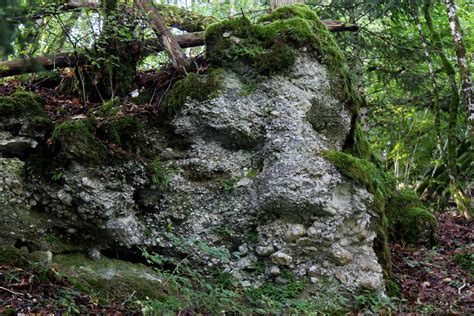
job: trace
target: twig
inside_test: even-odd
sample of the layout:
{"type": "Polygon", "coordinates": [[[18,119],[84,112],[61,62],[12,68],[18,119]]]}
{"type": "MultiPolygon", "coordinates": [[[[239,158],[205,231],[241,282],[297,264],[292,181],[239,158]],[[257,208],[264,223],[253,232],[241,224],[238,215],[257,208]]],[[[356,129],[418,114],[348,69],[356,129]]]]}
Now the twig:
{"type": "Polygon", "coordinates": [[[0,289],[11,293],[11,294],[18,295],[24,296],[23,295],[25,294],[21,293],[15,292],[6,288],[0,286],[0,289]]]}
{"type": "Polygon", "coordinates": [[[462,289],[466,287],[467,286],[466,281],[466,279],[463,279],[463,284],[462,286],[458,288],[458,295],[462,295],[461,294],[462,289]]]}

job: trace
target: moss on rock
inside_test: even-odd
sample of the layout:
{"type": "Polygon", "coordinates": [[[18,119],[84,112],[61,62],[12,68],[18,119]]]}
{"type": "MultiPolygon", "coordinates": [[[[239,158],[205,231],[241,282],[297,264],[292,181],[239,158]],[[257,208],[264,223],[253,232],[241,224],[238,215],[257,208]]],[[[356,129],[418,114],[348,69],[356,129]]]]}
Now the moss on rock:
{"type": "Polygon", "coordinates": [[[13,246],[0,246],[0,265],[1,265],[24,266],[27,262],[25,255],[25,252],[13,246]]]}
{"type": "Polygon", "coordinates": [[[87,162],[100,163],[106,158],[106,147],[95,135],[95,121],[91,119],[87,119],[85,120],[80,120],[64,122],[56,126],[52,134],[52,140],[60,145],[61,149],[58,157],[67,161],[71,161],[74,160],[82,162],[87,162]]]}
{"type": "Polygon", "coordinates": [[[157,273],[151,268],[144,265],[103,257],[98,260],[92,260],[81,254],[71,254],[67,255],[58,255],[53,257],[53,263],[58,272],[67,277],[74,286],[83,291],[105,299],[124,300],[128,299],[132,294],[136,299],[154,298],[158,298],[163,296],[163,284],[157,273]]]}
{"type": "Polygon", "coordinates": [[[100,127],[98,132],[101,136],[101,138],[105,139],[110,142],[123,147],[128,148],[132,147],[136,143],[134,137],[138,132],[142,126],[139,119],[129,115],[122,117],[118,117],[106,120],[100,127]]]}
{"type": "Polygon", "coordinates": [[[198,101],[205,101],[218,95],[218,92],[221,85],[221,81],[222,69],[213,69],[206,74],[200,75],[193,73],[188,74],[186,77],[174,84],[173,88],[168,92],[163,101],[162,106],[163,110],[170,114],[176,113],[184,104],[188,98],[197,100],[198,101]]]}
{"type": "Polygon", "coordinates": [[[205,38],[207,59],[213,64],[238,71],[243,66],[250,65],[258,75],[269,75],[289,69],[293,65],[299,50],[305,51],[326,66],[330,77],[332,94],[342,102],[348,105],[356,112],[360,101],[355,89],[343,56],[332,37],[313,11],[305,5],[297,4],[278,8],[272,14],[262,17],[257,23],[253,23],[244,17],[225,21],[211,25],[207,28],[205,38]]]}
{"type": "Polygon", "coordinates": [[[50,123],[50,119],[43,110],[43,102],[39,96],[31,92],[20,90],[18,90],[9,96],[0,96],[0,118],[20,117],[27,119],[31,123],[33,127],[46,125],[50,123]]]}

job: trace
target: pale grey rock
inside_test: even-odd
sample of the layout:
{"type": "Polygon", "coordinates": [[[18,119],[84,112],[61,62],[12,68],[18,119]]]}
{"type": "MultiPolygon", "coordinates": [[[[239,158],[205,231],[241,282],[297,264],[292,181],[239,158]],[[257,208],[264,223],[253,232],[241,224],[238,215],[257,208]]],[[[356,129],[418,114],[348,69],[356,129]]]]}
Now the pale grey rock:
{"type": "Polygon", "coordinates": [[[289,255],[283,252],[280,251],[275,253],[270,256],[272,262],[279,265],[289,266],[293,261],[293,258],[289,255]]]}
{"type": "Polygon", "coordinates": [[[261,256],[268,256],[275,252],[275,247],[272,245],[267,245],[265,246],[257,246],[256,249],[256,253],[261,256]]]}
{"type": "Polygon", "coordinates": [[[285,239],[288,241],[294,241],[306,234],[306,230],[303,224],[290,224],[285,234],[285,239]]]}
{"type": "MultiPolygon", "coordinates": [[[[219,96],[203,102],[189,99],[169,123],[169,130],[159,127],[144,127],[140,135],[148,154],[160,159],[166,174],[166,183],[152,183],[144,160],[131,158],[100,166],[73,164],[64,167],[60,184],[33,178],[27,185],[18,173],[0,170],[0,200],[7,204],[9,224],[34,206],[52,219],[49,225],[65,233],[71,227],[70,238],[79,242],[83,239],[94,242],[97,250],[145,246],[155,246],[166,250],[169,255],[180,255],[168,237],[169,232],[185,240],[192,239],[239,254],[223,259],[208,256],[197,248],[192,254],[205,258],[204,262],[190,262],[197,269],[220,267],[236,276],[247,286],[256,286],[269,278],[277,279],[281,265],[298,276],[307,275],[313,280],[323,276],[339,280],[342,287],[352,291],[362,288],[383,289],[383,274],[372,247],[377,218],[371,207],[373,198],[365,189],[340,174],[335,167],[321,156],[321,150],[341,150],[350,128],[351,110],[331,95],[331,84],[324,66],[302,55],[292,71],[259,81],[251,95],[242,95],[245,85],[239,75],[228,73],[223,74],[223,87],[219,96]],[[256,276],[254,268],[257,261],[262,261],[267,270],[256,276]]],[[[13,240],[26,234],[18,226],[0,233],[0,237],[13,240]]]]}
{"type": "Polygon", "coordinates": [[[93,260],[100,260],[102,256],[102,255],[99,249],[93,248],[88,251],[88,257],[93,260]]]}
{"type": "Polygon", "coordinates": [[[348,251],[343,248],[339,245],[335,244],[330,248],[329,253],[330,256],[332,261],[338,265],[345,265],[349,263],[353,260],[353,255],[348,251]]]}
{"type": "Polygon", "coordinates": [[[271,266],[269,270],[269,273],[273,276],[279,276],[281,273],[281,271],[279,267],[277,266],[271,266]]]}

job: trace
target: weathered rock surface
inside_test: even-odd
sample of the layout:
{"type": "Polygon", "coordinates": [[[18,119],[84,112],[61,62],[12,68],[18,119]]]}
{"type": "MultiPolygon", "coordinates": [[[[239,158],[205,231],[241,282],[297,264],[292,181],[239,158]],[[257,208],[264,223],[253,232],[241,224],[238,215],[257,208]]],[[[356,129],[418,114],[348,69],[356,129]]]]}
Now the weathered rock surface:
{"type": "Polygon", "coordinates": [[[247,284],[257,285],[277,277],[282,269],[290,269],[295,275],[313,280],[323,276],[336,278],[348,289],[383,289],[382,270],[373,249],[375,215],[370,208],[372,197],[366,190],[344,177],[319,154],[323,150],[341,150],[350,129],[351,112],[331,96],[327,72],[324,65],[301,55],[290,73],[275,76],[257,83],[251,94],[244,93],[246,86],[235,73],[224,73],[223,89],[219,96],[207,101],[188,100],[170,123],[173,136],[181,139],[180,146],[175,146],[160,129],[148,127],[141,135],[149,150],[161,160],[166,174],[162,183],[152,183],[143,162],[138,159],[121,160],[109,165],[92,166],[73,163],[61,169],[60,181],[54,182],[32,177],[28,179],[27,187],[20,173],[23,163],[14,158],[2,158],[0,202],[2,216],[9,219],[0,228],[0,240],[11,239],[5,224],[20,238],[29,238],[16,226],[31,227],[16,223],[14,214],[29,214],[36,209],[49,218],[47,233],[37,226],[38,237],[54,234],[71,243],[81,243],[95,249],[110,249],[140,245],[154,246],[172,252],[173,245],[167,237],[169,233],[185,238],[196,238],[208,244],[226,249],[233,254],[228,262],[210,257],[206,266],[218,266],[231,272],[247,284]],[[266,268],[260,274],[253,273],[256,262],[266,268]]]}

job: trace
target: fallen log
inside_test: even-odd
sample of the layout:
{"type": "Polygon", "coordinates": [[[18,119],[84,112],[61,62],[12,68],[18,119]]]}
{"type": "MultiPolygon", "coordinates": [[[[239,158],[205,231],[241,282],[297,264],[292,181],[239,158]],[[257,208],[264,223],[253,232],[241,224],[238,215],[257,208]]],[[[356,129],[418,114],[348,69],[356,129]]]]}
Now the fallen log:
{"type": "MultiPolygon", "coordinates": [[[[53,70],[51,69],[70,67],[79,64],[85,64],[88,60],[84,55],[71,53],[57,53],[59,54],[34,57],[0,62],[0,78],[26,73],[36,72],[44,70],[53,70]]],[[[204,32],[198,32],[174,36],[181,48],[195,47],[204,45],[204,32]]],[[[328,20],[323,20],[322,23],[327,27],[330,32],[352,31],[357,31],[358,29],[357,25],[345,24],[347,23],[328,20]]],[[[145,52],[156,52],[163,51],[163,48],[157,38],[149,40],[146,40],[141,44],[145,52]]]]}
{"type": "MultiPolygon", "coordinates": [[[[52,70],[58,68],[70,67],[76,65],[86,64],[88,60],[86,56],[82,54],[66,53],[58,53],[58,54],[34,57],[0,62],[0,77],[6,77],[26,73],[36,72],[46,70],[52,70]]],[[[204,45],[204,32],[199,32],[175,36],[176,39],[179,45],[183,48],[195,47],[204,45]]],[[[163,51],[163,48],[157,39],[151,39],[143,42],[142,44],[145,52],[156,52],[163,51]]]]}
{"type": "Polygon", "coordinates": [[[162,17],[160,13],[153,4],[152,0],[135,0],[134,2],[136,6],[142,13],[156,34],[161,46],[167,53],[174,66],[180,73],[185,74],[190,66],[190,62],[182,48],[171,32],[165,25],[162,17]]]}

